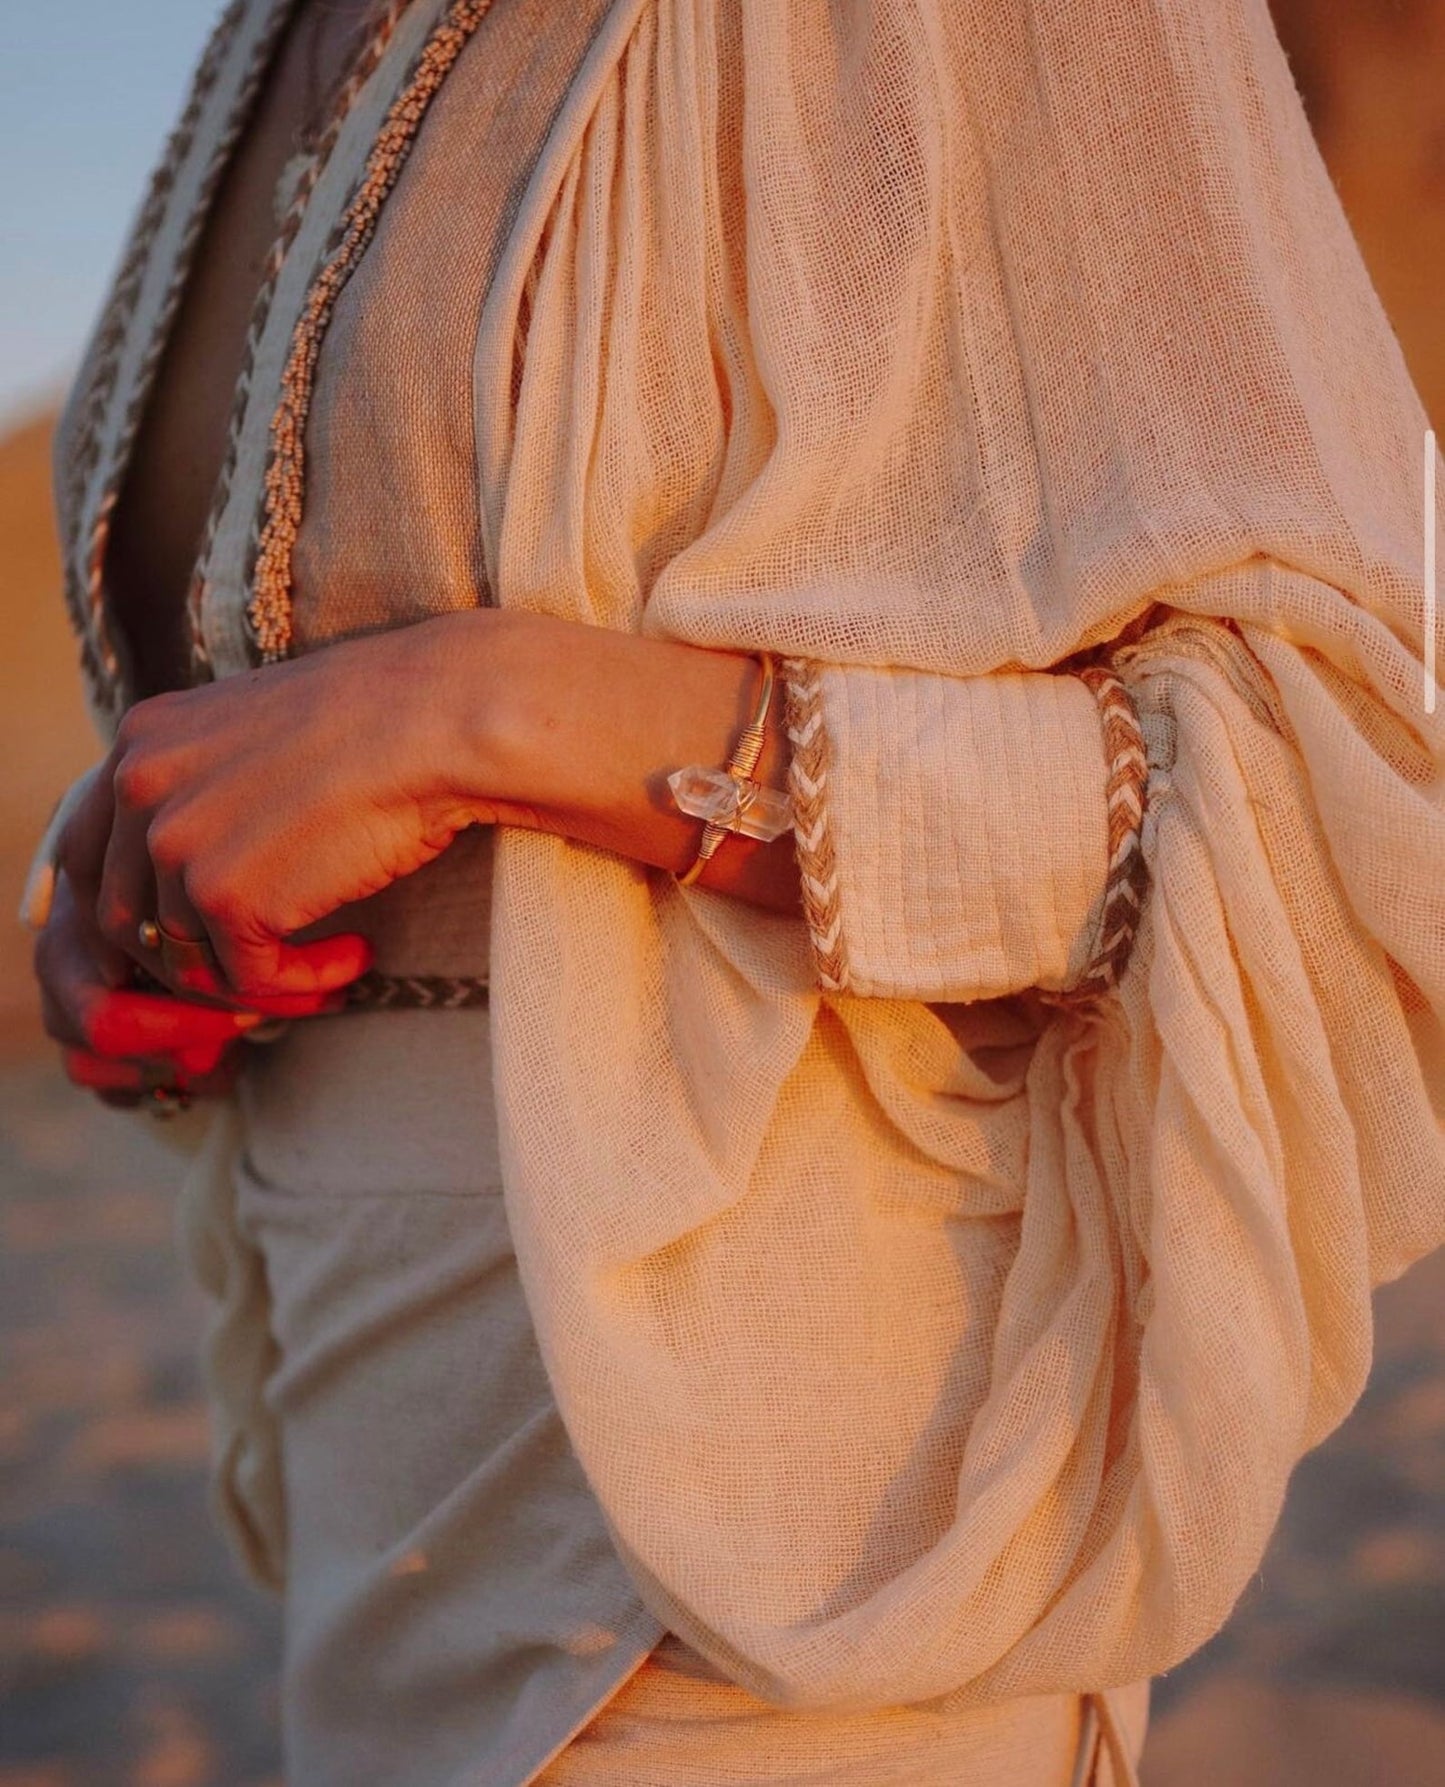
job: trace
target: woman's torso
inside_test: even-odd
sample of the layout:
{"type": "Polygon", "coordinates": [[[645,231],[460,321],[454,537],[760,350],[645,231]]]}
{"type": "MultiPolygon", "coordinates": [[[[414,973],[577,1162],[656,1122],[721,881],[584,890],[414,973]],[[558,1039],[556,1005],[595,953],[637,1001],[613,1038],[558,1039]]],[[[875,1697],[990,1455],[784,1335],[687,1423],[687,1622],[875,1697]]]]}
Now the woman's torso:
{"type": "Polygon", "coordinates": [[[184,621],[186,601],[225,453],[237,385],[245,356],[247,327],[278,231],[277,198],[284,172],[318,124],[353,55],[365,16],[376,9],[374,0],[300,0],[212,204],[195,261],[137,432],[111,526],[105,568],[111,611],[129,650],[135,694],[146,695],[188,683],[192,671],[184,621]]]}
{"type": "MultiPolygon", "coordinates": [[[[304,508],[279,570],[281,652],[487,600],[472,454],[470,344],[514,198],[540,150],[574,70],[609,10],[607,0],[500,0],[431,100],[371,239],[324,322],[306,390],[304,508]]],[[[198,662],[220,673],[261,657],[253,606],[257,541],[270,539],[266,484],[277,461],[276,409],[309,294],[388,105],[442,6],[402,7],[393,62],[351,97],[358,128],[337,134],[280,272],[270,250],[312,98],[343,78],[358,8],[301,0],[219,186],[125,465],[116,466],[118,497],[100,534],[105,605],[131,659],[130,696],[188,679],[198,662]]],[[[497,1255],[465,1285],[467,1333],[490,1327],[486,1358],[442,1361],[431,1411],[446,1409],[446,1376],[534,1346],[511,1280],[503,1208],[481,1156],[493,1147],[485,1008],[464,1014],[353,1015],[292,1032],[258,1061],[244,1093],[238,1248],[258,1249],[271,1275],[292,1267],[285,1309],[252,1308],[251,1321],[291,1324],[294,1363],[329,1345],[313,1286],[330,1272],[351,1283],[379,1228],[356,1212],[389,1205],[384,1221],[415,1242],[436,1204],[497,1255]],[[386,1187],[371,1183],[385,1162],[394,1165],[386,1187]]],[[[855,1770],[838,1750],[832,1780],[907,1779],[1063,1780],[1079,1724],[1073,1695],[999,1712],[888,1717],[872,1732],[805,1720],[783,1724],[671,1641],[555,1765],[558,1781],[631,1782],[652,1744],[668,1779],[798,1780],[830,1739],[856,1747],[855,1770]]],[[[519,1676],[514,1636],[465,1609],[442,1624],[473,1664],[465,1689],[476,1706],[500,1692],[524,1711],[512,1735],[536,1756],[565,1737],[590,1696],[603,1699],[649,1650],[658,1633],[622,1573],[599,1553],[606,1531],[573,1461],[558,1450],[477,1502],[468,1555],[491,1559],[490,1591],[545,1609],[545,1652],[528,1640],[532,1688],[519,1676]],[[519,1550],[492,1544],[508,1505],[528,1497],[549,1510],[551,1542],[519,1550]],[[585,1597],[570,1599],[579,1547],[595,1565],[585,1597]]],[[[382,969],[396,977],[486,977],[491,834],[471,833],[430,868],[367,905],[382,969]]],[[[460,1473],[485,1472],[509,1449],[509,1429],[494,1413],[443,1421],[460,1473]]],[[[416,1602],[428,1577],[401,1548],[397,1578],[416,1602]]],[[[283,1358],[278,1379],[263,1387],[276,1419],[290,1388],[283,1358]]],[[[505,1761],[491,1774],[479,1757],[477,1779],[523,1780],[505,1761]]],[[[406,1421],[370,1444],[404,1451],[406,1421]]],[[[386,1316],[362,1307],[359,1330],[386,1328],[386,1316]]],[[[391,1705],[383,1728],[409,1734],[391,1705]]]]}

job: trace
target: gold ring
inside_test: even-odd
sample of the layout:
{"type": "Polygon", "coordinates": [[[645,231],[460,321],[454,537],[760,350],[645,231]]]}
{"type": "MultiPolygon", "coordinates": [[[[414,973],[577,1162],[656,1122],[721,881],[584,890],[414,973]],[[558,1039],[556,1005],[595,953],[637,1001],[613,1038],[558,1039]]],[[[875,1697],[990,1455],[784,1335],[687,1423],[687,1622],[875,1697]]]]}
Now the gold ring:
{"type": "Polygon", "coordinates": [[[173,934],[157,923],[158,942],[163,970],[168,979],[175,981],[182,979],[188,974],[200,968],[211,974],[219,975],[219,964],[209,941],[173,934]]]}
{"type": "Polygon", "coordinates": [[[178,981],[198,969],[220,976],[219,963],[208,940],[188,937],[170,932],[154,918],[145,918],[137,925],[137,938],[142,948],[149,952],[160,952],[162,974],[170,981],[178,981]]]}

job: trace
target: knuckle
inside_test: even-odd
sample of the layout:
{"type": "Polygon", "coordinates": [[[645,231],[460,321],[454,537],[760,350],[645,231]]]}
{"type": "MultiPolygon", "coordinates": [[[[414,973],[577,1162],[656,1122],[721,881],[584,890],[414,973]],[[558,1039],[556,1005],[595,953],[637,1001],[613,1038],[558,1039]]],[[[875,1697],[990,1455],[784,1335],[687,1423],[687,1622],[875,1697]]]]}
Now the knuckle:
{"type": "Polygon", "coordinates": [[[239,913],[238,891],[225,871],[213,866],[202,865],[191,869],[184,877],[184,887],[187,898],[204,918],[215,921],[223,927],[239,913]]]}
{"type": "Polygon", "coordinates": [[[124,748],[146,739],[154,737],[167,712],[182,698],[182,692],[164,691],[132,703],[122,715],[115,734],[117,742],[124,748]]]}
{"type": "Polygon", "coordinates": [[[162,875],[172,875],[181,871],[187,859],[186,841],[178,825],[172,820],[156,819],[147,828],[147,850],[154,868],[162,875]]]}
{"type": "Polygon", "coordinates": [[[131,750],[121,759],[114,772],[113,781],[114,794],[118,805],[133,811],[141,810],[151,805],[160,791],[154,765],[146,752],[131,750]]]}
{"type": "Polygon", "coordinates": [[[102,935],[111,942],[122,944],[130,942],[135,918],[127,903],[114,891],[103,888],[96,901],[95,916],[97,925],[102,935]]]}

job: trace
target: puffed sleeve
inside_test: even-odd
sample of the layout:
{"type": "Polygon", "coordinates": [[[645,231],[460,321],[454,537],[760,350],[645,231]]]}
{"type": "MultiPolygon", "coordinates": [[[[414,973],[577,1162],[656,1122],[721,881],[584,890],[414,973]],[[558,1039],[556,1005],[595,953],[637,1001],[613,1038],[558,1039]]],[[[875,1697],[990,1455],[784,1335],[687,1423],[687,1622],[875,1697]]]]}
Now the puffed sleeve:
{"type": "Polygon", "coordinates": [[[495,1025],[509,1215],[538,1336],[565,1422],[623,1556],[657,1616],[752,1691],[791,1705],[881,1705],[950,1693],[966,1703],[1132,1682],[1169,1668],[1216,1631],[1259,1562],[1296,1462],[1349,1412],[1371,1363],[1370,1291],[1445,1239],[1445,723],[1434,702],[1420,561],[1423,412],[1316,151],[1262,0],[934,7],[921,0],[671,0],[644,7],[483,319],[480,389],[520,392],[481,432],[489,566],[501,600],[713,646],[776,650],[816,687],[822,814],[836,874],[837,936],[540,836],[499,840],[495,1025]],[[1110,997],[1027,1026],[1029,987],[1068,982],[1105,874],[1099,720],[1069,664],[1112,651],[1148,745],[1147,895],[1129,968],[1110,997]]]}

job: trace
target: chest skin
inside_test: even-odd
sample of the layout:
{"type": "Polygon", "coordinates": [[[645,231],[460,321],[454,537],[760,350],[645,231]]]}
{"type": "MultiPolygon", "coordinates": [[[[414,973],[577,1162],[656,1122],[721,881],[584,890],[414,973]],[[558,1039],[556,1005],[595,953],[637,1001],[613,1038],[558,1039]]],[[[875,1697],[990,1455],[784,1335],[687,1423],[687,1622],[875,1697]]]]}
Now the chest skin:
{"type": "Polygon", "coordinates": [[[370,0],[300,0],[247,127],[217,192],[136,439],[110,532],[105,570],[112,621],[126,642],[139,698],[189,682],[189,654],[184,617],[185,600],[226,449],[235,389],[243,366],[248,322],[277,230],[276,193],[281,174],[349,65],[370,0]]]}

